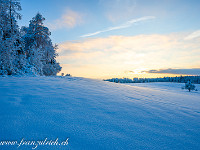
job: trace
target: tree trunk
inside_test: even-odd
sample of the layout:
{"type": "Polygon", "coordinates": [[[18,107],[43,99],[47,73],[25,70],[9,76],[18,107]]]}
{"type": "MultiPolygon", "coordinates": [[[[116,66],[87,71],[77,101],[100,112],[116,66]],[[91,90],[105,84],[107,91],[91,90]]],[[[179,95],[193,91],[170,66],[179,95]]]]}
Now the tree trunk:
{"type": "Polygon", "coordinates": [[[13,0],[10,0],[10,17],[11,29],[11,35],[13,32],[13,27],[12,14],[12,8],[11,1],[13,0]]]}

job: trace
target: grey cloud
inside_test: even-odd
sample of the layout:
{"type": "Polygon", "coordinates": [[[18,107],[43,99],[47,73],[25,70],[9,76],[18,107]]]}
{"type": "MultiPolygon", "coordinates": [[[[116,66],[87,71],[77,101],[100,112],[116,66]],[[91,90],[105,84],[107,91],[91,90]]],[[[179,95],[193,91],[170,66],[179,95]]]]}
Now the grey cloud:
{"type": "Polygon", "coordinates": [[[191,75],[200,75],[200,68],[185,69],[174,69],[168,68],[170,69],[166,69],[154,70],[143,71],[143,72],[150,73],[161,73],[176,74],[191,75]]]}

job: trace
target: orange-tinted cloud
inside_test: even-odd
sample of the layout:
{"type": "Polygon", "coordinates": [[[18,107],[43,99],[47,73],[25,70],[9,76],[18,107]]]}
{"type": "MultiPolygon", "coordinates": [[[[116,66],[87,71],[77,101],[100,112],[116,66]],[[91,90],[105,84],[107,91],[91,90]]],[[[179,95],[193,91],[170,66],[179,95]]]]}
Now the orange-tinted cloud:
{"type": "Polygon", "coordinates": [[[58,19],[53,22],[54,23],[49,24],[49,27],[53,30],[55,30],[65,28],[73,28],[79,25],[83,22],[83,15],[80,13],[75,11],[68,8],[64,11],[64,12],[62,16],[58,19]]]}
{"type": "Polygon", "coordinates": [[[123,75],[126,70],[136,70],[139,72],[145,70],[157,69],[166,68],[195,68],[200,66],[200,39],[193,40],[189,40],[185,41],[184,39],[187,34],[185,33],[174,33],[172,34],[163,35],[157,34],[147,35],[125,36],[112,36],[105,38],[90,38],[79,41],[69,42],[64,43],[60,44],[59,52],[60,56],[58,59],[62,64],[67,64],[71,66],[68,73],[75,75],[79,72],[77,76],[94,77],[101,77],[106,75],[113,76],[117,74],[123,75]],[[86,73],[83,66],[87,66],[86,73]],[[80,72],[85,72],[83,74],[80,72]]]}

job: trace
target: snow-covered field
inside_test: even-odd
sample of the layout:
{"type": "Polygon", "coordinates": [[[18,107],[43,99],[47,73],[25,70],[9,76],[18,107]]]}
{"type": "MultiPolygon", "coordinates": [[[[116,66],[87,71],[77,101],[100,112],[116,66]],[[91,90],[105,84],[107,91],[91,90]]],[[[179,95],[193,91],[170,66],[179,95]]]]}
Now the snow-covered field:
{"type": "Polygon", "coordinates": [[[43,140],[54,140],[58,139],[59,144],[69,138],[65,145],[38,145],[37,150],[52,149],[67,149],[78,150],[89,149],[96,150],[100,149],[104,150],[109,149],[142,149],[154,149],[158,150],[165,149],[171,150],[176,149],[193,149],[195,150],[200,149],[200,86],[197,84],[198,91],[189,92],[181,89],[182,84],[172,83],[124,84],[119,84],[90,79],[65,77],[0,77],[0,141],[18,141],[13,146],[9,145],[0,145],[0,149],[31,149],[37,146],[35,145],[24,146],[28,140],[36,143],[43,140]]]}

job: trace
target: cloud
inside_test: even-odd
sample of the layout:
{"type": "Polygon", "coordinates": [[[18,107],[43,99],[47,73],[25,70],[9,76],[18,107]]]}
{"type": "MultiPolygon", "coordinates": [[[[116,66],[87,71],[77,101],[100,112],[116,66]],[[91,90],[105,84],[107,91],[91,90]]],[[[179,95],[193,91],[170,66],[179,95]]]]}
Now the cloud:
{"type": "Polygon", "coordinates": [[[175,74],[190,75],[200,75],[200,68],[186,69],[174,69],[168,68],[170,69],[165,69],[153,70],[145,71],[143,72],[150,73],[160,73],[175,74]]]}
{"type": "Polygon", "coordinates": [[[62,16],[58,19],[49,24],[49,27],[53,30],[61,29],[66,28],[73,28],[79,25],[83,22],[83,15],[79,13],[68,8],[67,8],[62,16]]]}
{"type": "Polygon", "coordinates": [[[187,36],[186,35],[185,40],[190,40],[200,37],[200,30],[196,30],[198,31],[195,31],[187,36]]]}
{"type": "MultiPolygon", "coordinates": [[[[66,42],[59,44],[59,54],[58,61],[62,64],[66,64],[70,66],[62,68],[73,75],[88,77],[103,77],[106,75],[108,76],[104,78],[115,77],[130,77],[134,77],[133,73],[128,73],[124,71],[131,70],[135,73],[139,73],[145,70],[151,70],[153,69],[158,70],[162,68],[200,68],[200,39],[194,40],[196,41],[191,40],[185,41],[184,38],[186,35],[186,33],[174,33],[165,35],[157,34],[144,35],[128,36],[111,36],[103,38],[88,38],[76,41],[66,42]],[[84,66],[88,67],[84,71],[84,66]]],[[[139,74],[144,76],[145,74],[139,74]]]]}
{"type": "Polygon", "coordinates": [[[130,27],[134,24],[138,22],[141,22],[146,20],[155,19],[155,17],[153,16],[144,16],[146,17],[136,18],[138,19],[133,19],[121,25],[113,27],[105,28],[107,29],[101,30],[96,32],[83,35],[80,37],[87,37],[96,35],[102,33],[114,30],[117,30],[130,27]]]}

